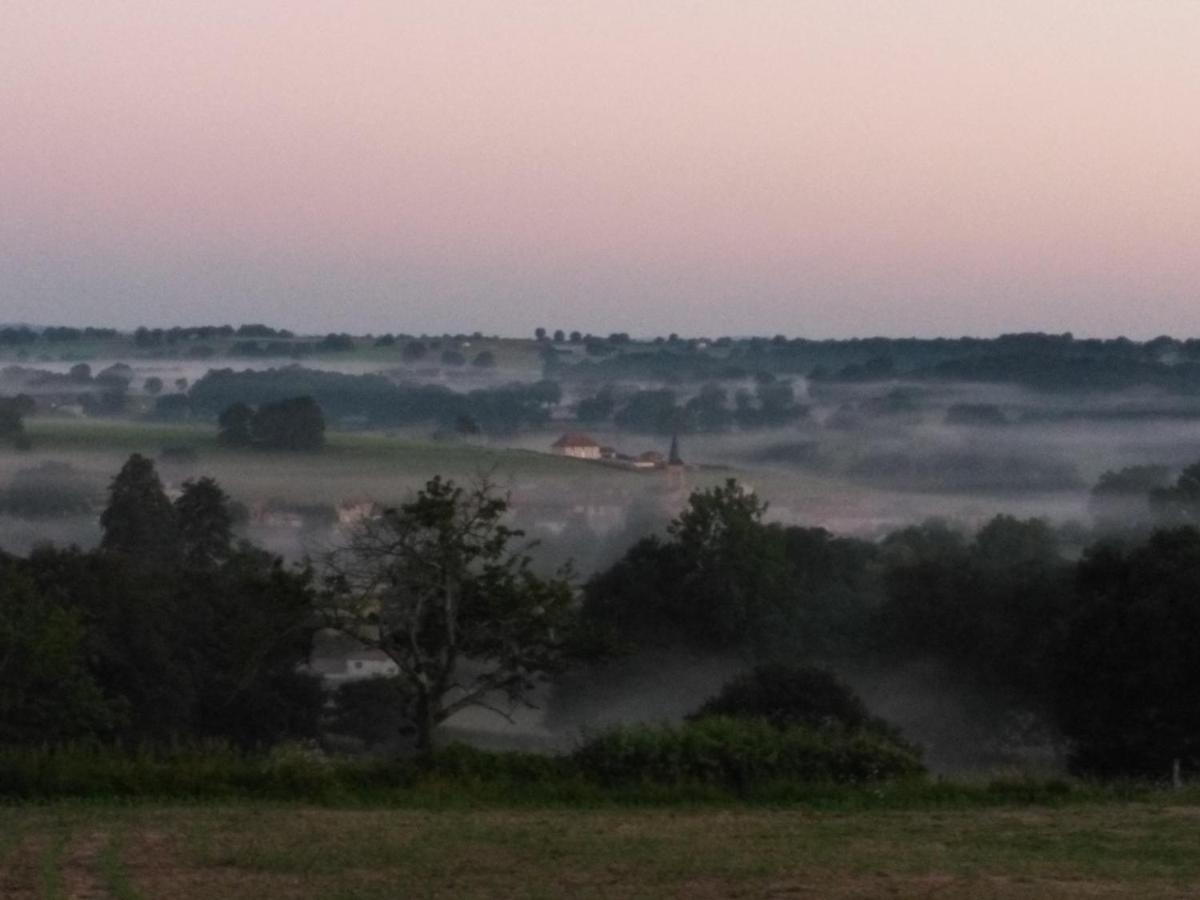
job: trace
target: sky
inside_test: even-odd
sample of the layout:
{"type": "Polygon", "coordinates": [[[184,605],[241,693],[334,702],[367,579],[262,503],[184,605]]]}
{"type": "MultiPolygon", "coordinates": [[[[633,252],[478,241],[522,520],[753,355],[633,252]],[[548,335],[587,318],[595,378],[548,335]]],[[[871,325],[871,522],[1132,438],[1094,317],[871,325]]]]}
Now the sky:
{"type": "Polygon", "coordinates": [[[641,335],[982,335],[1031,330],[1139,337],[1200,335],[1200,0],[878,0],[593,0],[145,0],[5,0],[0,3],[0,320],[128,326],[260,321],[304,331],[528,334],[536,326],[641,335]]]}

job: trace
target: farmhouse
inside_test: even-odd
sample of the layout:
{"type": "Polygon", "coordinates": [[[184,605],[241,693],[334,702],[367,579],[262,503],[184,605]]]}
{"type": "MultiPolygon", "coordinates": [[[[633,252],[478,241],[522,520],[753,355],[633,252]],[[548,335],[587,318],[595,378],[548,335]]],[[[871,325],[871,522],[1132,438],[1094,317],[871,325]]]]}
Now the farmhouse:
{"type": "Polygon", "coordinates": [[[557,454],[580,459],[596,460],[601,458],[601,447],[595,440],[586,434],[575,432],[570,432],[562,435],[552,446],[552,450],[557,454]]]}

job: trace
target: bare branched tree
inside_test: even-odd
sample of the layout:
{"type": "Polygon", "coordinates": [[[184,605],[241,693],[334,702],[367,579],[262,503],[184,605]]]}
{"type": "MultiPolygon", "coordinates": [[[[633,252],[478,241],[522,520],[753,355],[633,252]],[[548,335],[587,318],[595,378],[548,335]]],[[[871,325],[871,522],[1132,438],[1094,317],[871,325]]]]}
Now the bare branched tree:
{"type": "Polygon", "coordinates": [[[324,625],[386,654],[396,665],[409,698],[406,718],[411,722],[419,751],[431,750],[436,726],[466,707],[484,707],[510,720],[517,705],[532,705],[528,697],[537,684],[565,668],[570,655],[567,639],[575,620],[573,593],[567,577],[539,578],[530,568],[529,546],[521,544],[522,533],[503,524],[509,501],[485,478],[466,488],[436,476],[409,502],[357,523],[344,545],[329,553],[322,609],[324,625]]]}

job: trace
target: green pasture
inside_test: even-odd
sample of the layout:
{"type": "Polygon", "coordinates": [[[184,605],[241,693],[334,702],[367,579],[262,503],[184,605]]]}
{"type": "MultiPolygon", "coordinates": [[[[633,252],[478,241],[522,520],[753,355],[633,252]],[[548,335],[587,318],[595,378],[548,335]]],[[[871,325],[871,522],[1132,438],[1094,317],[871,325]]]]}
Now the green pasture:
{"type": "Polygon", "coordinates": [[[1191,897],[1200,892],[1200,807],[1136,803],[1080,806],[841,812],[749,808],[382,810],[239,804],[220,806],[49,806],[0,808],[0,895],[7,899],[101,898],[159,900],[293,898],[509,898],[926,897],[978,898],[1191,897]]]}

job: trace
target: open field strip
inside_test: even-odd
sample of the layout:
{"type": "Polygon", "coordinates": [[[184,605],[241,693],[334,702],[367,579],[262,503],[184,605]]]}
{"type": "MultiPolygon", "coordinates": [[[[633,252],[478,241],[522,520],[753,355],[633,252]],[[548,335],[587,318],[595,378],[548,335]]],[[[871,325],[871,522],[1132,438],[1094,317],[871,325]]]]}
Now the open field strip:
{"type": "Polygon", "coordinates": [[[446,443],[393,436],[378,432],[326,432],[326,447],[317,453],[278,453],[222,447],[217,441],[215,424],[175,424],[113,420],[33,418],[25,426],[37,454],[102,453],[125,455],[136,451],[154,457],[166,446],[188,447],[198,452],[200,465],[207,461],[276,465],[281,462],[336,465],[373,463],[421,470],[486,471],[494,468],[512,472],[557,475],[629,475],[621,471],[544,453],[471,444],[446,443]]]}
{"type": "Polygon", "coordinates": [[[1200,807],[1109,804],[1065,807],[845,813],[738,809],[412,811],[408,810],[346,810],[246,805],[219,807],[11,807],[0,810],[0,833],[18,835],[0,858],[0,895],[9,900],[40,898],[163,898],[288,898],[701,897],[959,897],[982,898],[1192,897],[1200,893],[1200,807]]]}

